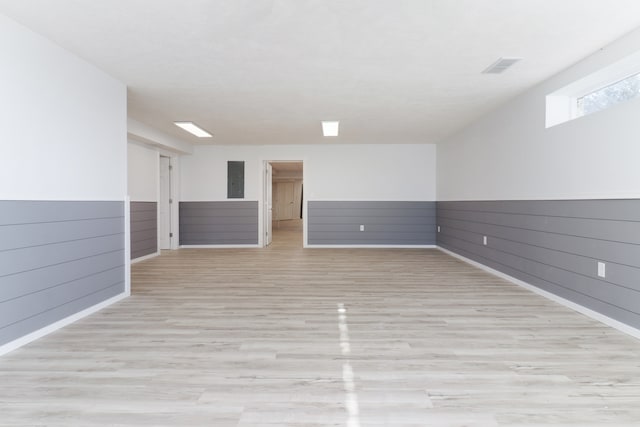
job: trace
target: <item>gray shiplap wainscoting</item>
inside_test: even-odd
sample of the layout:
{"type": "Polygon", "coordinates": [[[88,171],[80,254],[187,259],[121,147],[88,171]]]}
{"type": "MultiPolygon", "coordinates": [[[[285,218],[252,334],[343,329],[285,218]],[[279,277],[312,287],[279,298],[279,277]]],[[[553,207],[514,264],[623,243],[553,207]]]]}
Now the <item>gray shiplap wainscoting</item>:
{"type": "Polygon", "coordinates": [[[131,259],[139,258],[148,255],[158,252],[158,243],[157,238],[158,234],[157,211],[157,202],[147,202],[131,201],[130,206],[131,247],[131,259]]]}
{"type": "Polygon", "coordinates": [[[180,245],[194,245],[258,245],[258,201],[214,201],[212,202],[180,202],[179,208],[180,245]]]}
{"type": "Polygon", "coordinates": [[[124,201],[0,201],[0,345],[10,342],[109,299],[125,291],[124,241],[124,201]]]}
{"type": "Polygon", "coordinates": [[[374,245],[397,246],[414,245],[418,246],[427,245],[435,245],[435,233],[436,203],[431,201],[308,201],[308,244],[313,245],[374,245]],[[360,231],[360,225],[364,226],[364,230],[360,231]]]}
{"type": "Polygon", "coordinates": [[[437,224],[442,228],[437,238],[439,246],[633,327],[640,328],[640,199],[621,200],[498,201],[457,201],[437,203],[437,224]],[[598,277],[598,262],[605,263],[605,277],[598,277]],[[482,243],[485,235],[488,244],[482,243]]]}

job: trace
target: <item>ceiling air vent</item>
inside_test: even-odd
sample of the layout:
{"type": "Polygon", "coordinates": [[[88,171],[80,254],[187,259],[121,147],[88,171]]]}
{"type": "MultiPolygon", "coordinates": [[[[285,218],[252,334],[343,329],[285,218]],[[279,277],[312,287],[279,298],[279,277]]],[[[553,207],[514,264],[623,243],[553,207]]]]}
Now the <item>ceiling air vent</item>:
{"type": "Polygon", "coordinates": [[[517,57],[501,57],[482,72],[482,73],[493,74],[499,74],[503,72],[522,59],[517,57]]]}

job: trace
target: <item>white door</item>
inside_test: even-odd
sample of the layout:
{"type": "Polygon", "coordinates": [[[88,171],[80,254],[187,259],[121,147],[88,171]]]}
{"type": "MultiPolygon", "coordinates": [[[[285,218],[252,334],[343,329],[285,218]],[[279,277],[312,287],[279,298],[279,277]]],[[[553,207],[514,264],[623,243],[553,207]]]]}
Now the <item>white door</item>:
{"type": "Polygon", "coordinates": [[[160,249],[171,249],[171,173],[170,158],[162,156],[160,158],[160,185],[159,208],[159,228],[160,240],[159,238],[160,249]]]}
{"type": "Polygon", "coordinates": [[[265,162],[264,191],[264,204],[263,208],[264,214],[264,245],[265,247],[271,244],[272,240],[272,220],[273,216],[272,187],[272,166],[269,162],[265,162]]]}

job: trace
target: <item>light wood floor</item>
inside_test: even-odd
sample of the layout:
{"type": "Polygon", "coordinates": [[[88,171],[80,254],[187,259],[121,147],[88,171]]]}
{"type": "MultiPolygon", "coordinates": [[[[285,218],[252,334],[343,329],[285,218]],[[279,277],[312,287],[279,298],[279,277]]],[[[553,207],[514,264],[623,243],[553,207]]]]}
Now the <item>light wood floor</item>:
{"type": "Polygon", "coordinates": [[[299,230],[279,230],[270,249],[177,250],[133,266],[133,296],[98,313],[0,358],[0,425],[23,426],[398,426],[640,426],[640,342],[511,284],[487,274],[435,250],[337,249],[302,249],[299,230]]]}

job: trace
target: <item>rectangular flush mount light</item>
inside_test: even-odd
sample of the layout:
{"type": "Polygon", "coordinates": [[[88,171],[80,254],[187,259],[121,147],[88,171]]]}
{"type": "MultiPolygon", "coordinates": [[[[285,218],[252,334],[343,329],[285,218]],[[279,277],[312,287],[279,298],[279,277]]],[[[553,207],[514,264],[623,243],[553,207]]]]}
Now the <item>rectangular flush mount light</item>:
{"type": "Polygon", "coordinates": [[[211,138],[213,135],[198,126],[192,122],[174,122],[175,125],[196,136],[202,138],[211,138]]]}
{"type": "Polygon", "coordinates": [[[325,137],[330,136],[338,136],[339,130],[339,121],[322,121],[322,124],[323,134],[325,137]]]}

